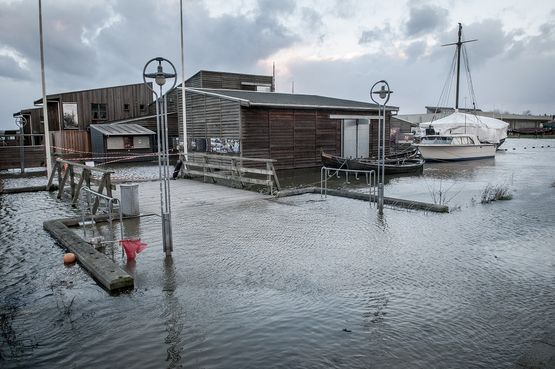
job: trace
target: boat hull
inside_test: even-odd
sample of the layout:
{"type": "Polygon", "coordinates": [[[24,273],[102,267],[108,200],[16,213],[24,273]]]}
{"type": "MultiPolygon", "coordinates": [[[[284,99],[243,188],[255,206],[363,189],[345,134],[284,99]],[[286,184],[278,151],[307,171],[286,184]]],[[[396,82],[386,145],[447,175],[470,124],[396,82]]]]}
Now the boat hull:
{"type": "MultiPolygon", "coordinates": [[[[377,171],[379,166],[377,160],[363,159],[348,159],[337,156],[322,153],[322,162],[324,166],[332,168],[366,171],[372,170],[377,171]]],[[[423,170],[423,166],[425,162],[423,159],[407,159],[400,158],[396,159],[388,159],[384,164],[384,170],[385,174],[400,174],[421,172],[423,170]]]]}
{"type": "Polygon", "coordinates": [[[435,144],[418,144],[417,146],[423,158],[427,161],[458,161],[482,159],[495,157],[496,148],[495,145],[490,144],[472,145],[453,145],[445,144],[447,145],[435,144]]]}

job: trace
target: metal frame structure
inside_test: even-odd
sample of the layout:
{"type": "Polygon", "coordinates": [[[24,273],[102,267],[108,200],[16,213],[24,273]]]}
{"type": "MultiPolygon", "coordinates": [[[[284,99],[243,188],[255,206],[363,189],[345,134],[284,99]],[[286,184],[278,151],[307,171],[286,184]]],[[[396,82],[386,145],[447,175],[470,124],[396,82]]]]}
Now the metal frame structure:
{"type": "Polygon", "coordinates": [[[346,180],[348,183],[348,177],[349,173],[355,173],[355,178],[359,179],[358,178],[358,173],[364,173],[366,177],[366,181],[369,187],[369,204],[372,205],[372,199],[376,197],[376,172],[373,170],[357,170],[336,168],[332,168],[323,166],[321,169],[320,186],[320,191],[321,197],[327,198],[327,184],[328,178],[334,175],[338,176],[339,172],[345,172],[346,176],[346,180]],[[330,176],[330,172],[335,172],[333,173],[330,176]]]}
{"type": "MultiPolygon", "coordinates": [[[[86,201],[87,207],[85,208],[80,206],[81,212],[81,216],[82,220],[81,225],[83,228],[83,237],[86,241],[86,227],[87,223],[85,219],[85,210],[88,210],[90,214],[90,225],[94,224],[94,214],[93,210],[97,201],[104,200],[106,203],[106,208],[108,215],[108,221],[111,230],[113,227],[113,205],[116,204],[118,205],[118,209],[120,225],[120,240],[114,240],[109,242],[114,242],[118,241],[123,240],[123,219],[120,201],[117,198],[111,197],[95,191],[86,186],[81,189],[80,198],[86,196],[86,201]],[[94,196],[94,200],[92,199],[94,196]]],[[[81,201],[80,204],[85,203],[85,201],[81,201]]]]}
{"type": "Polygon", "coordinates": [[[143,81],[156,97],[157,136],[160,191],[163,245],[163,249],[167,256],[171,256],[173,249],[171,221],[170,175],[171,171],[169,161],[168,132],[167,113],[167,104],[166,97],[163,93],[163,86],[166,82],[166,78],[174,78],[173,84],[169,90],[171,90],[175,87],[177,80],[177,74],[175,66],[167,59],[161,57],[157,57],[148,61],[145,65],[143,71],[143,81]],[[154,79],[159,88],[159,95],[148,83],[146,78],[154,79]],[[156,73],[147,73],[147,68],[153,62],[158,62],[156,73]],[[169,64],[173,70],[173,73],[165,73],[163,70],[162,62],[169,64]]]}
{"type": "Polygon", "coordinates": [[[24,138],[25,134],[24,133],[24,127],[26,126],[27,122],[26,118],[22,116],[18,116],[15,121],[16,124],[20,129],[19,139],[21,164],[21,174],[25,174],[25,165],[24,146],[25,145],[24,138]]]}
{"type": "Polygon", "coordinates": [[[378,140],[378,162],[379,166],[378,171],[378,214],[383,215],[384,195],[385,159],[385,121],[386,105],[389,100],[390,95],[393,91],[390,90],[389,85],[386,80],[381,80],[373,84],[371,88],[370,96],[373,102],[377,104],[379,108],[378,140]],[[374,98],[374,95],[378,95],[383,102],[382,104],[374,98]],[[376,91],[374,90],[380,83],[381,85],[380,90],[376,91]]]}

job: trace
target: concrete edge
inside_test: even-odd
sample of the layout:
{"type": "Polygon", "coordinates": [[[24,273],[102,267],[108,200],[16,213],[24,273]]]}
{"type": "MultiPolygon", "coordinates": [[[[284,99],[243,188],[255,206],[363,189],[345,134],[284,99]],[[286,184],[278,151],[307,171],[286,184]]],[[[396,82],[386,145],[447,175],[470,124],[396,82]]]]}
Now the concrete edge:
{"type": "MultiPolygon", "coordinates": [[[[70,230],[69,226],[77,224],[81,218],[67,218],[45,221],[43,224],[44,229],[66,249],[75,254],[80,265],[102,286],[110,292],[115,292],[128,289],[134,288],[134,279],[118,265],[112,261],[102,253],[98,252],[94,247],[70,230]]],[[[95,221],[104,221],[108,219],[108,215],[95,216],[95,221]]]]}
{"type": "MultiPolygon", "coordinates": [[[[422,202],[388,197],[384,197],[384,204],[406,209],[421,210],[442,213],[449,213],[449,207],[445,205],[441,205],[422,202]]],[[[375,195],[371,197],[367,194],[358,192],[332,189],[327,189],[327,195],[375,202],[377,199],[375,195]]],[[[301,188],[297,188],[279,191],[275,196],[276,198],[294,196],[310,193],[320,193],[320,188],[314,187],[305,187],[301,188]]]]}

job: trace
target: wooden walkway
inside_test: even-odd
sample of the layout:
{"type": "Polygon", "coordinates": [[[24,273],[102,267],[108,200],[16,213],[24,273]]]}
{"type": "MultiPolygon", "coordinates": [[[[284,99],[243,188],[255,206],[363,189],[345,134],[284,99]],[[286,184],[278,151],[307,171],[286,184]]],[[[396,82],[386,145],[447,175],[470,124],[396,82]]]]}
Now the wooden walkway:
{"type": "MultiPolygon", "coordinates": [[[[172,213],[177,214],[190,212],[190,207],[201,206],[218,206],[247,201],[270,198],[271,196],[255,192],[232,188],[221,185],[200,182],[195,180],[183,179],[179,179],[170,181],[170,189],[172,213]]],[[[151,213],[160,214],[160,185],[158,181],[142,182],[139,185],[139,206],[141,214],[147,214],[151,213]]],[[[119,198],[120,194],[119,188],[118,191],[114,191],[114,196],[119,198]]]]}

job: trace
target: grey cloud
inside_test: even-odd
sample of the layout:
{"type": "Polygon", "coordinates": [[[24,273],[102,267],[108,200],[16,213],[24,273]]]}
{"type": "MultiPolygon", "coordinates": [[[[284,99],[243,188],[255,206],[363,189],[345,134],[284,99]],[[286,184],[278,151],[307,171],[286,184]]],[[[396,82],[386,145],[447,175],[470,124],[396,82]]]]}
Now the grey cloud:
{"type": "Polygon", "coordinates": [[[426,49],[426,42],[422,41],[417,41],[410,43],[405,49],[405,53],[406,53],[409,59],[414,59],[419,57],[424,54],[424,53],[426,49]]]}
{"type": "MultiPolygon", "coordinates": [[[[513,37],[509,34],[504,32],[502,23],[496,19],[486,19],[480,22],[467,25],[463,24],[463,37],[465,40],[478,39],[478,41],[464,44],[470,58],[471,66],[480,66],[495,56],[502,55],[512,46],[514,42],[513,37]]],[[[457,41],[458,25],[439,35],[440,44],[449,44],[457,41]]],[[[446,47],[436,47],[433,51],[431,58],[450,58],[454,51],[454,46],[448,46],[446,47]]]]}
{"type": "Polygon", "coordinates": [[[280,1],[272,0],[258,0],[259,14],[268,14],[272,16],[284,14],[290,14],[295,10],[296,6],[296,1],[292,0],[278,0],[280,1]]]}
{"type": "Polygon", "coordinates": [[[372,29],[363,31],[359,39],[358,44],[368,44],[374,42],[379,42],[389,40],[392,38],[392,32],[390,24],[386,23],[383,27],[375,27],[372,29]]]}
{"type": "Polygon", "coordinates": [[[346,19],[351,18],[354,16],[357,8],[356,3],[357,0],[335,0],[333,4],[332,10],[334,15],[340,18],[346,19]]]}
{"type": "Polygon", "coordinates": [[[322,16],[320,13],[311,8],[304,7],[302,8],[301,9],[302,19],[303,21],[307,26],[310,30],[315,30],[323,26],[322,16]]]}
{"type": "Polygon", "coordinates": [[[432,5],[418,5],[409,9],[409,18],[405,26],[407,36],[416,36],[421,35],[441,29],[446,23],[448,12],[446,9],[432,5]]]}
{"type": "Polygon", "coordinates": [[[2,77],[14,80],[29,80],[30,78],[29,71],[22,69],[16,62],[13,58],[6,56],[0,55],[0,77],[2,77]]]}

